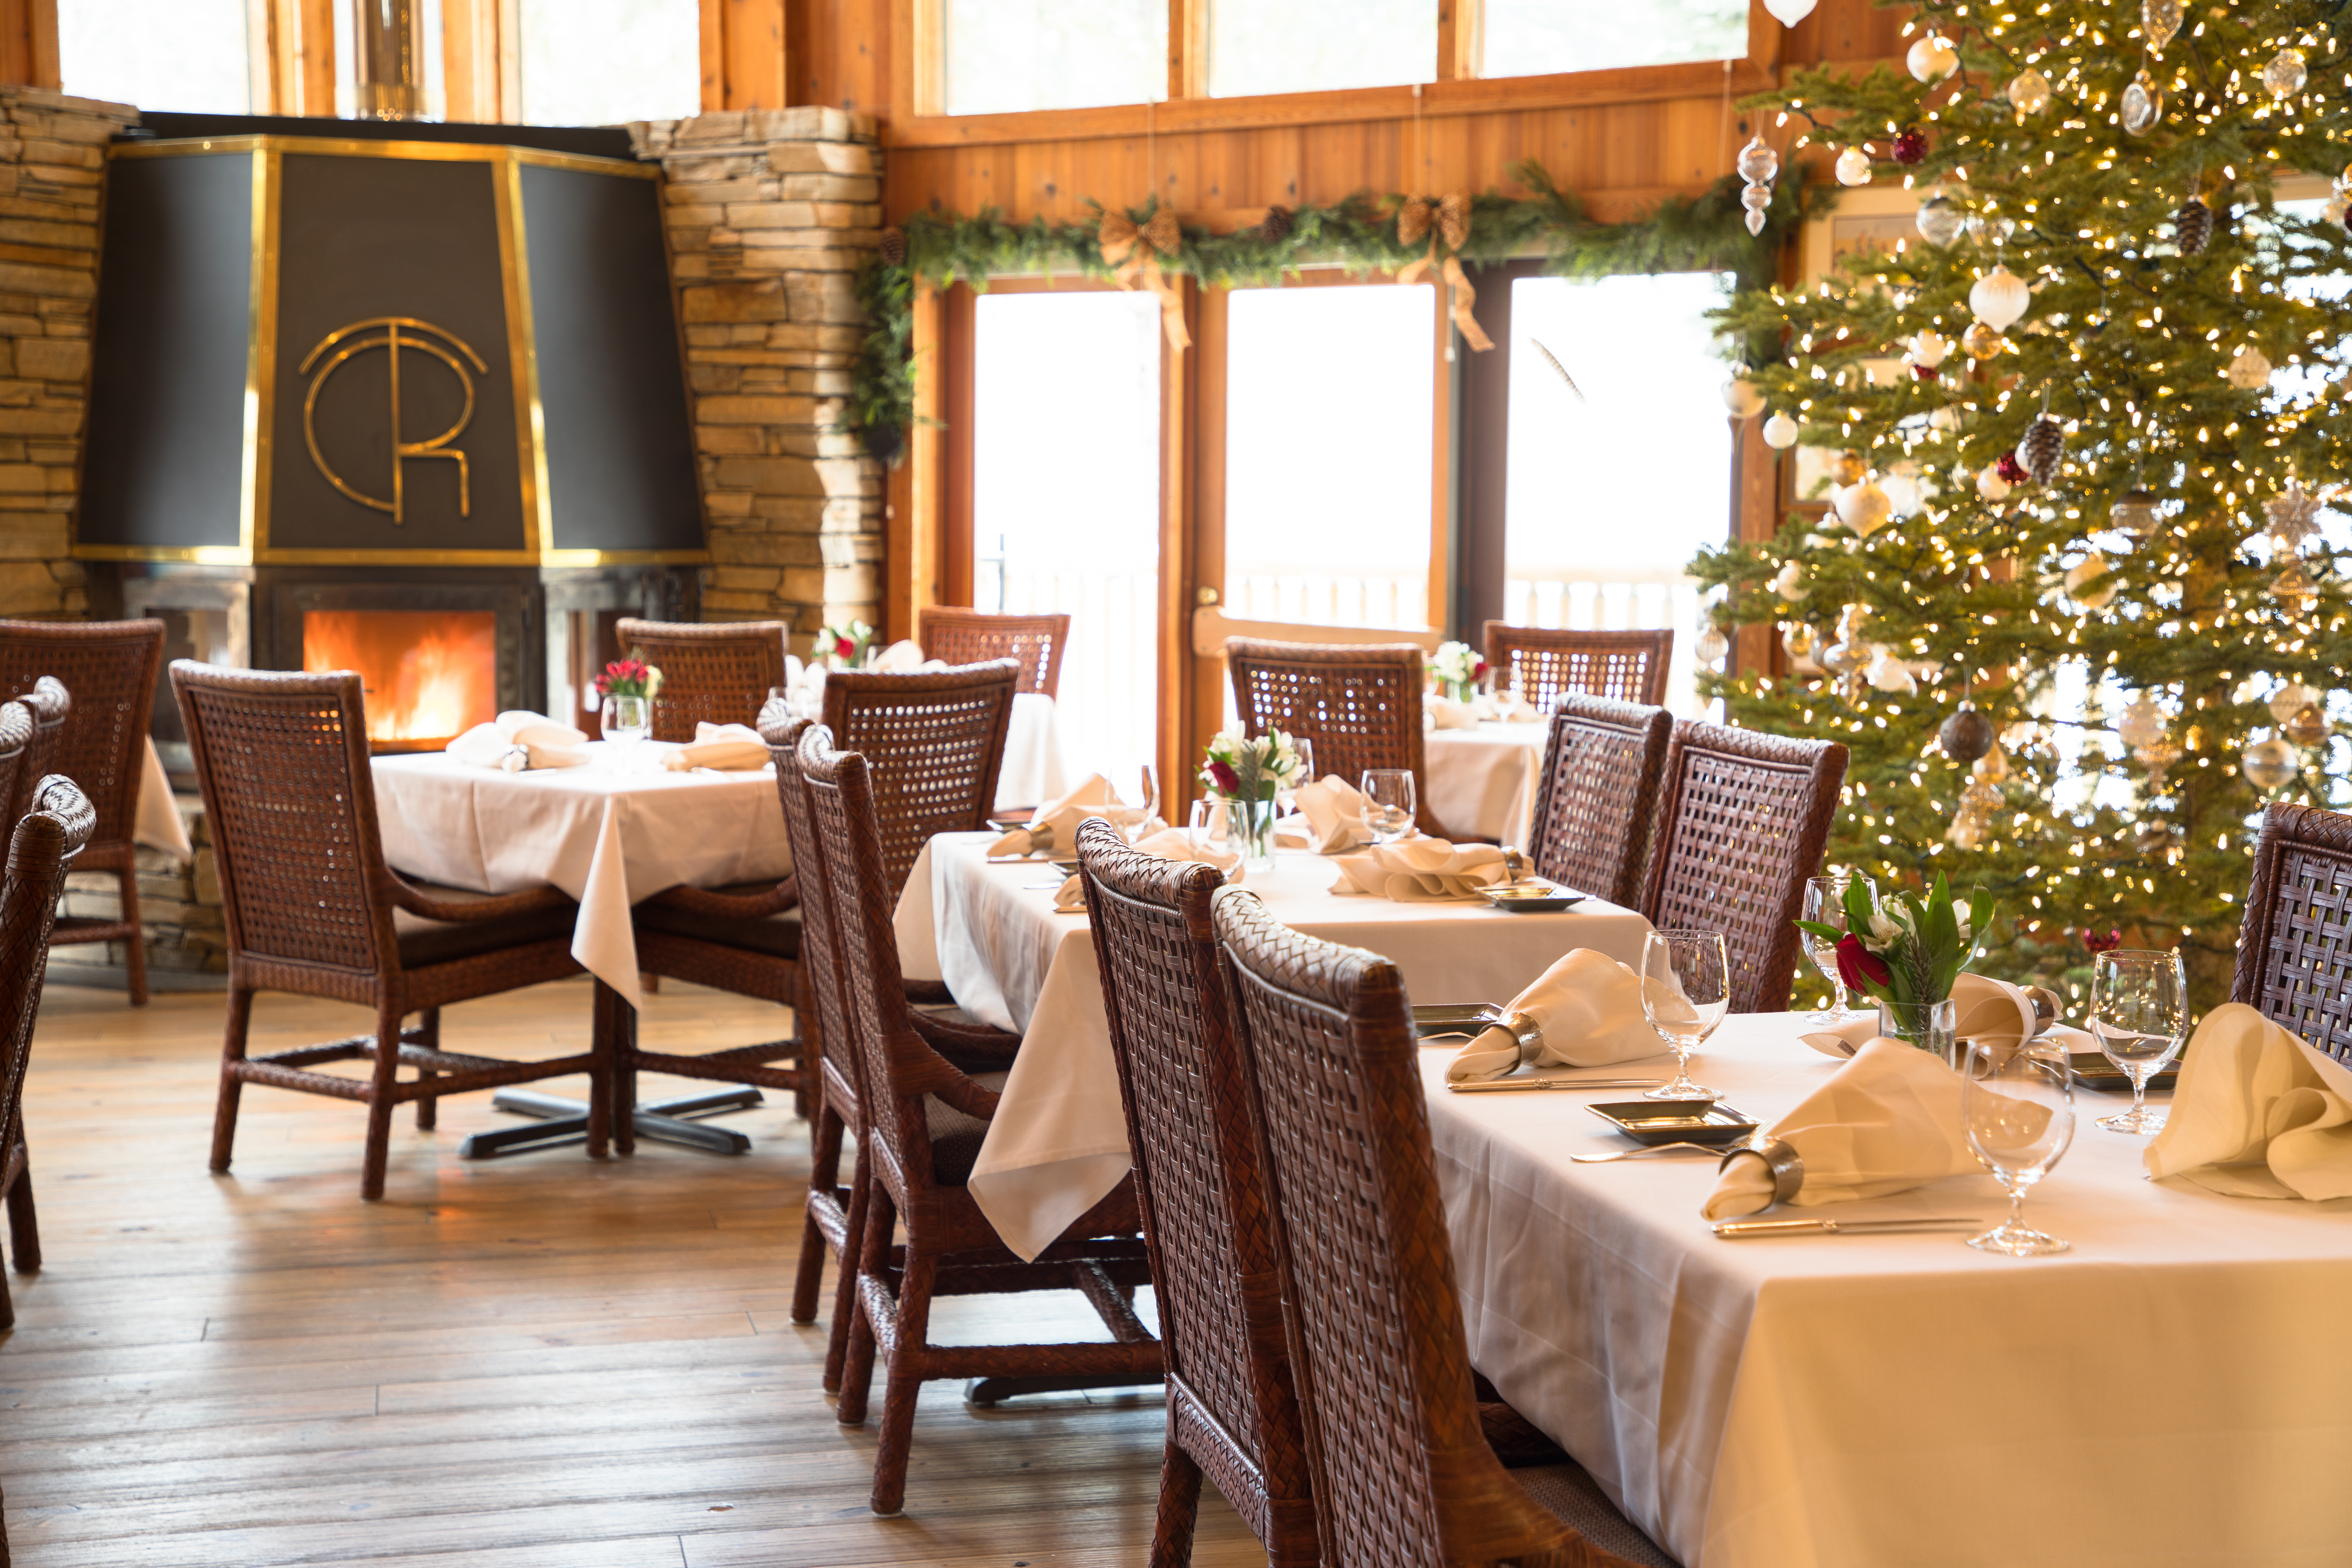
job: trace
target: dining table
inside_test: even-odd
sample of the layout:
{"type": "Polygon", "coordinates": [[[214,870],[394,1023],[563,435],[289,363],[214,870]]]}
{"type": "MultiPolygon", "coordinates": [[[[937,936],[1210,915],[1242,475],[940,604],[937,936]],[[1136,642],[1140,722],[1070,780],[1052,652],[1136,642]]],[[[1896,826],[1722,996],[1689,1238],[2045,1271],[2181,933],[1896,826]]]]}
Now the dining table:
{"type": "Polygon", "coordinates": [[[1424,735],[1424,785],[1427,810],[1448,833],[1522,847],[1528,845],[1549,729],[1549,720],[1508,721],[1485,720],[1469,726],[1429,729],[1424,735]]]}
{"type": "MultiPolygon", "coordinates": [[[[2093,1564],[2249,1568],[2351,1562],[2352,1338],[2342,1322],[2352,1290],[2352,1203],[2238,1199],[2142,1173],[2146,1142],[2094,1124],[2129,1096],[2078,1089],[2072,1146],[2025,1202],[2027,1221],[2072,1243],[2063,1255],[2020,1259],[1970,1249],[1958,1233],[1816,1234],[1722,1240],[1700,1215],[1718,1172],[1711,1153],[1579,1163],[1575,1156],[1633,1147],[1587,1108],[1625,1090],[1451,1093],[1442,1044],[1421,1052],[1432,1139],[1473,1362],[1508,1402],[1580,1461],[1622,1510],[1687,1568],[2081,1568],[2093,1564]]],[[[1694,1076],[1768,1128],[1841,1065],[1803,1044],[1797,1015],[1732,1016],[1692,1058],[1694,1076]]],[[[1773,1218],[2003,1217],[2008,1201],[1990,1175],[1960,1175],[1874,1201],[1774,1209],[1773,1218]]]]}
{"type": "MultiPolygon", "coordinates": [[[[918,856],[894,914],[901,966],[908,978],[943,980],[961,1008],[981,1021],[1024,1036],[968,1185],[973,1198],[1008,1247],[1029,1259],[1118,1184],[1131,1163],[1096,957],[1086,913],[1055,908],[1065,876],[1050,860],[991,861],[992,834],[941,834],[918,856]]],[[[1339,872],[1328,857],[1283,849],[1271,870],[1248,872],[1241,884],[1261,896],[1275,917],[1307,934],[1393,956],[1421,1002],[1507,1004],[1569,950],[1586,947],[1629,963],[1638,963],[1650,925],[1638,913],[1594,898],[1559,911],[1507,911],[1479,901],[1413,902],[1333,892],[1339,872]]]]}

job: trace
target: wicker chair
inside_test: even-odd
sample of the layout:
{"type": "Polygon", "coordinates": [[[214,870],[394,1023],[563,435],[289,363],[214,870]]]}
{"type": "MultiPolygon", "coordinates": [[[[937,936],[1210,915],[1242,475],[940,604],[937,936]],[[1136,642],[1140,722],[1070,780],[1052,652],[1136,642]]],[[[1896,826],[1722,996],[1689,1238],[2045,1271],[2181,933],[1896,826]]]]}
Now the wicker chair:
{"type": "Polygon", "coordinates": [[[439,1049],[440,1007],[582,973],[569,948],[577,906],[550,888],[495,898],[411,885],[386,866],[380,843],[360,676],[351,672],[308,674],[226,670],[182,659],[170,668],[217,855],[231,964],[223,1066],[211,1169],[228,1171],[242,1087],[248,1082],[362,1101],[369,1112],[361,1196],[382,1197],[393,1108],[415,1100],[419,1128],[431,1129],[438,1096],[580,1073],[592,1074],[589,1154],[604,1154],[610,1127],[611,1077],[604,1029],[593,1030],[590,1052],[540,1061],[511,1061],[448,1053],[439,1049]],[[255,1058],[246,1048],[255,994],[267,989],[373,1006],[377,1016],[373,1033],[255,1058]],[[338,1059],[371,1063],[366,1079],[311,1070],[338,1059]],[[409,1012],[422,1013],[419,1028],[403,1029],[409,1012]],[[402,1064],[418,1070],[412,1081],[396,1078],[402,1064]]]}
{"type": "Polygon", "coordinates": [[[1554,709],[1533,814],[1528,853],[1538,875],[1630,908],[1638,907],[1657,790],[1673,722],[1668,710],[1569,692],[1554,709]]]}
{"type": "Polygon", "coordinates": [[[2266,807],[2253,858],[2230,1000],[2250,1005],[2337,1059],[2352,1062],[2352,816],[2309,806],[2274,804],[2266,807]]]}
{"type": "Polygon", "coordinates": [[[929,657],[952,665],[970,664],[1012,657],[1022,664],[1019,692],[1057,696],[1059,673],[1069,634],[1070,616],[1064,614],[1024,616],[990,614],[960,607],[931,605],[919,611],[917,640],[929,657]]]}
{"type": "Polygon", "coordinates": [[[52,772],[71,706],[70,698],[61,681],[45,675],[16,700],[26,710],[31,727],[30,739],[12,781],[0,795],[9,823],[13,824],[32,809],[33,797],[42,779],[52,772]]]}
{"type": "Polygon", "coordinates": [[[1133,1184],[1124,1182],[1031,1261],[1007,1251],[965,1185],[998,1100],[996,1087],[957,1069],[918,1034],[901,986],[877,821],[866,759],[833,749],[830,733],[817,726],[801,736],[798,760],[820,853],[824,889],[852,1003],[849,1020],[862,1069],[870,1170],[858,1253],[858,1312],[853,1320],[836,1415],[845,1426],[864,1423],[877,1343],[888,1368],[870,1507],[886,1517],[901,1510],[917,1396],[923,1382],[946,1377],[1065,1377],[1157,1383],[1165,1371],[1160,1344],[1135,1315],[1126,1292],[1150,1280],[1133,1184]],[[1086,1295],[1113,1336],[1108,1343],[939,1345],[929,1340],[930,1305],[935,1295],[1075,1289],[1086,1295]],[[901,1224],[905,1245],[892,1246],[901,1224]]]}
{"type": "Polygon", "coordinates": [[[1526,700],[1548,713],[1562,694],[1577,693],[1651,706],[1664,703],[1675,636],[1671,629],[1616,631],[1551,629],[1512,626],[1491,619],[1484,626],[1485,660],[1507,686],[1515,676],[1526,700]]]}
{"type": "Polygon", "coordinates": [[[1289,1359],[1303,1412],[1326,1568],[1459,1568],[1507,1562],[1527,1568],[1595,1568],[1624,1564],[1552,1517],[1509,1478],[1483,1435],[1432,1149],[1410,1008],[1396,966],[1375,954],[1306,938],[1273,920],[1255,895],[1236,888],[1216,895],[1213,918],[1226,957],[1250,1113],[1260,1139],[1277,1239],[1289,1359]]]}
{"type": "Polygon", "coordinates": [[[1299,1415],[1284,1344],[1278,1268],[1226,988],[1221,976],[1210,903],[1223,876],[1202,863],[1169,861],[1131,848],[1106,821],[1082,822],[1076,846],[1122,1095],[1167,1363],[1167,1428],[1151,1568],[1182,1568],[1188,1562],[1204,1470],[1265,1545],[1271,1563],[1313,1565],[1319,1554],[1299,1415]]]}
{"type": "MultiPolygon", "coordinates": [[[[94,826],[95,813],[79,788],[59,774],[41,780],[34,808],[15,826],[0,905],[0,1147],[6,1150],[5,1168],[0,1168],[0,1191],[5,1191],[12,1267],[20,1273],[37,1272],[42,1262],[22,1108],[26,1072],[43,985],[49,937],[67,871],[94,826]]],[[[22,709],[12,703],[0,708],[0,746],[15,736],[22,709]]],[[[0,1275],[0,1330],[13,1326],[16,1318],[4,1277],[0,1275]]]]}
{"type": "Polygon", "coordinates": [[[785,684],[784,651],[789,628],[783,622],[672,623],[625,617],[616,622],[615,636],[622,649],[639,655],[663,673],[662,684],[650,704],[650,738],[660,742],[688,742],[695,739],[698,722],[752,725],[772,690],[785,684]]]}
{"type": "Polygon", "coordinates": [[[919,853],[935,833],[984,829],[992,809],[1021,666],[1009,657],[936,671],[900,673],[836,671],[824,684],[823,721],[842,749],[865,757],[880,826],[884,888],[893,906],[919,853]]]}
{"type": "Polygon", "coordinates": [[[1256,735],[1275,728],[1313,742],[1317,775],[1336,774],[1353,784],[1367,769],[1407,769],[1415,776],[1419,827],[1433,836],[1445,835],[1429,809],[1423,723],[1423,654],[1416,644],[1326,646],[1232,637],[1223,647],[1237,709],[1247,733],[1256,735]]]}
{"type": "Polygon", "coordinates": [[[107,942],[125,943],[130,1002],[142,1006],[147,1002],[146,961],[139,910],[132,831],[165,630],[161,620],[64,623],[0,620],[0,699],[24,697],[43,676],[55,676],[71,696],[71,711],[46,768],[76,780],[97,816],[91,840],[77,858],[77,872],[112,871],[120,887],[120,918],[62,917],[57,921],[51,945],[107,942]]]}
{"type": "Polygon", "coordinates": [[[1651,855],[1641,910],[1656,929],[1722,930],[1731,971],[1731,1012],[1742,1013],[1785,1010],[1801,952],[1798,929],[1805,882],[1820,869],[1847,764],[1847,748],[1835,742],[1805,741],[1685,720],[1676,723],[1666,754],[1656,845],[1651,855]]]}

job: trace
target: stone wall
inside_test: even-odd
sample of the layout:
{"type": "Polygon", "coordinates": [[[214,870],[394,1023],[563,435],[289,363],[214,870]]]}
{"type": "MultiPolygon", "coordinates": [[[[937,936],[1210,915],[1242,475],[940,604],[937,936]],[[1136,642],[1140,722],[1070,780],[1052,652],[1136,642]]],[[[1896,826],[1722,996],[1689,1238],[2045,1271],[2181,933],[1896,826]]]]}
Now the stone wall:
{"type": "Polygon", "coordinates": [[[879,624],[884,516],[884,472],[845,424],[845,399],[863,328],[853,279],[879,247],[881,157],[872,118],[824,107],[718,113],[632,126],[640,156],[660,160],[668,177],[666,217],[694,405],[697,442],[713,560],[701,586],[705,619],[786,618],[803,639],[825,622],[853,616],[879,624]]]}

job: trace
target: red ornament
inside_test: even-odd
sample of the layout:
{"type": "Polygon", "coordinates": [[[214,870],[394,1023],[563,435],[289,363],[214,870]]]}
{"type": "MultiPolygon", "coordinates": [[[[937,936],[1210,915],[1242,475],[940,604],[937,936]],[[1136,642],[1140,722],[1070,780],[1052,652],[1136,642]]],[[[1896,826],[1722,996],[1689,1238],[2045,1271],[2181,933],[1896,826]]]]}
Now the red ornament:
{"type": "Polygon", "coordinates": [[[2016,457],[2013,450],[2001,451],[1995,464],[1997,473],[2004,481],[2013,486],[2023,484],[2031,480],[2032,476],[2016,457]]]}
{"type": "Polygon", "coordinates": [[[1835,959],[1841,979],[1850,990],[1864,990],[1865,982],[1885,986],[1891,980],[1891,970],[1885,961],[1866,949],[1860,938],[1850,933],[1840,938],[1835,946],[1835,959]]]}
{"type": "Polygon", "coordinates": [[[1940,368],[1921,363],[1914,363],[1911,367],[1916,377],[1924,381],[1931,381],[1938,379],[1940,368]]]}
{"type": "Polygon", "coordinates": [[[1928,150],[1927,141],[1923,132],[1915,126],[1906,128],[1893,139],[1891,154],[1895,162],[1903,166],[1915,166],[1923,162],[1928,150]]]}

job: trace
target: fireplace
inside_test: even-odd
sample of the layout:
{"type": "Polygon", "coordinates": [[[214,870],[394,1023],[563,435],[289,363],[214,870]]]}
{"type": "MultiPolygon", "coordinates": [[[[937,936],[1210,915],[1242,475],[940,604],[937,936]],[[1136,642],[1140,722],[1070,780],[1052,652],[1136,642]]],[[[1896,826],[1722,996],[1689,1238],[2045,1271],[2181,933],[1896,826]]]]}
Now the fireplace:
{"type": "Polygon", "coordinates": [[[483,611],[442,613],[393,610],[305,611],[301,634],[305,671],[355,670],[362,677],[371,750],[387,752],[436,749],[496,714],[497,616],[483,611]]]}

